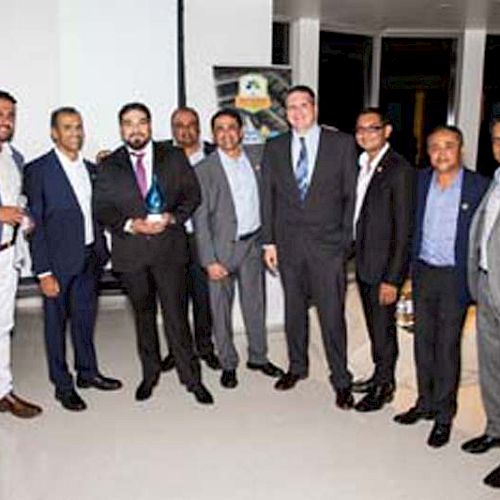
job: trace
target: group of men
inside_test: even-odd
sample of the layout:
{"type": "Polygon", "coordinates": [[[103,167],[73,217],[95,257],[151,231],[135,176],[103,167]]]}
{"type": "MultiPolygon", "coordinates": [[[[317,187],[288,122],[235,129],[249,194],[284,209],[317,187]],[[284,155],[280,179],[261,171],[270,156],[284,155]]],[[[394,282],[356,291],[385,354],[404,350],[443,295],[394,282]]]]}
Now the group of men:
{"type": "MultiPolygon", "coordinates": [[[[460,369],[460,338],[470,296],[477,300],[480,383],[488,421],[485,434],[463,445],[464,450],[478,454],[500,445],[500,262],[496,262],[500,243],[500,172],[488,190],[488,180],[462,167],[463,134],[454,126],[440,126],[426,140],[431,167],[417,171],[389,145],[392,127],[379,108],[367,108],[358,115],[354,137],[317,124],[317,98],[309,87],[298,85],[287,91],[286,110],[290,131],[260,146],[243,146],[242,117],[232,109],[217,110],[210,121],[215,144],[201,143],[199,117],[193,108],[179,107],[170,117],[174,141],[153,142],[150,110],[140,102],[123,105],[118,117],[123,146],[102,158],[97,168],[82,158],[83,126],[81,114],[74,108],[58,108],[50,118],[54,150],[25,166],[23,184],[20,155],[8,145],[14,133],[15,99],[7,92],[0,92],[0,274],[0,296],[5,304],[0,323],[0,410],[24,417],[36,416],[42,409],[13,394],[9,355],[16,283],[15,251],[28,231],[34,268],[44,298],[45,334],[50,378],[55,387],[55,397],[69,410],[85,410],[66,362],[64,334],[68,318],[75,352],[76,387],[106,390],[120,389],[121,381],[104,376],[98,369],[93,340],[96,309],[96,282],[108,256],[102,229],[111,231],[111,260],[133,307],[142,379],[135,392],[138,401],[150,398],[162,372],[176,368],[180,381],[200,404],[213,404],[213,397],[201,380],[200,360],[221,373],[220,384],[229,389],[237,387],[238,354],[233,339],[232,308],[237,284],[248,344],[247,368],[277,379],[274,388],[285,392],[308,376],[308,308],[316,307],[337,407],[367,412],[379,410],[394,397],[398,350],[395,315],[399,291],[411,268],[415,314],[415,355],[418,385],[417,404],[394,419],[405,426],[423,420],[435,421],[427,443],[436,448],[448,443],[455,413],[460,369]],[[345,320],[346,262],[355,255],[356,277],[371,344],[374,373],[368,380],[353,381],[347,366],[347,337],[345,320]],[[285,301],[285,327],[289,364],[286,373],[270,361],[266,350],[264,269],[281,278],[285,301]],[[167,205],[160,217],[149,217],[144,199],[153,185],[163,193],[167,205]],[[157,321],[159,301],[169,353],[161,359],[157,321]],[[188,297],[193,301],[194,332],[188,323],[188,297]],[[28,199],[28,210],[19,205],[15,198],[23,191],[28,199]],[[353,392],[365,393],[359,401],[354,401],[353,392]],[[20,224],[28,215],[33,224],[20,224]],[[357,158],[356,142],[362,153],[357,158]]],[[[493,153],[500,164],[500,121],[492,125],[493,153]]],[[[498,487],[500,470],[496,469],[485,481],[498,487]]]]}

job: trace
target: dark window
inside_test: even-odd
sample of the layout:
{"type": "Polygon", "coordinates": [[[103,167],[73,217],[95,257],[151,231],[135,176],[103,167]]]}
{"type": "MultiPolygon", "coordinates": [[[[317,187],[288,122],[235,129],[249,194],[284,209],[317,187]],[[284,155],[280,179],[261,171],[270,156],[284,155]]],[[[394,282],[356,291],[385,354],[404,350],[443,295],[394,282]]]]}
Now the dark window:
{"type": "Polygon", "coordinates": [[[369,98],[372,50],[372,41],[370,37],[321,31],[320,36],[319,91],[319,119],[320,123],[334,126],[342,130],[352,132],[354,128],[357,115],[365,105],[369,98]]]}
{"type": "Polygon", "coordinates": [[[454,95],[454,76],[456,56],[456,41],[452,39],[404,38],[383,38],[382,43],[381,77],[380,88],[380,105],[387,113],[394,127],[391,144],[411,162],[417,165],[423,165],[427,163],[425,138],[435,126],[447,123],[449,107],[454,95]]]}
{"type": "Polygon", "coordinates": [[[272,39],[272,64],[283,65],[289,65],[289,23],[279,22],[273,22],[272,39]]]}

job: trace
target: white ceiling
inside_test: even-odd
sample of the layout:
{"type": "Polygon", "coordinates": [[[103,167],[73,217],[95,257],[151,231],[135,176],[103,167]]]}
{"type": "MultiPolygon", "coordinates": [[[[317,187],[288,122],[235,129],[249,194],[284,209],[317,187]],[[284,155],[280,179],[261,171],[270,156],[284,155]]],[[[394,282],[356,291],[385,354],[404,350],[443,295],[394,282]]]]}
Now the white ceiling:
{"type": "Polygon", "coordinates": [[[486,27],[491,33],[500,33],[500,0],[274,0],[274,13],[277,18],[292,20],[299,17],[320,18],[322,26],[357,32],[375,33],[380,32],[445,31],[460,31],[467,27],[475,28],[486,27]]]}

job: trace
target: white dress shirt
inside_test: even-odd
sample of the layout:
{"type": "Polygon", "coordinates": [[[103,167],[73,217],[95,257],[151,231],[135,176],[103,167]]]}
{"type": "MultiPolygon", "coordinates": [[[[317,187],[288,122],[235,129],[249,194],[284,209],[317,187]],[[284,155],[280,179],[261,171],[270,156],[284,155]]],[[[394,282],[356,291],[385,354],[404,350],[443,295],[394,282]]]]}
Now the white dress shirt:
{"type": "MultiPolygon", "coordinates": [[[[0,194],[1,204],[7,206],[14,206],[18,205],[18,198],[21,192],[21,176],[18,168],[13,158],[12,150],[8,143],[3,143],[0,153],[0,194]]],[[[2,230],[1,244],[8,243],[12,240],[14,233],[14,227],[8,224],[4,224],[2,230]]]]}
{"type": "Polygon", "coordinates": [[[360,169],[357,180],[356,195],[354,218],[353,229],[355,238],[356,226],[369,185],[378,165],[390,147],[389,143],[386,143],[372,161],[369,160],[369,154],[365,151],[360,156],[358,162],[360,169]]]}
{"type": "Polygon", "coordinates": [[[92,214],[92,189],[90,176],[81,154],[79,154],[77,159],[74,161],[69,158],[61,151],[55,148],[55,152],[71,185],[81,210],[84,219],[85,245],[89,245],[93,243],[95,238],[94,233],[92,214]]]}
{"type": "Polygon", "coordinates": [[[296,130],[292,130],[291,152],[293,169],[296,170],[300,154],[301,146],[300,138],[304,136],[307,152],[307,163],[308,167],[307,178],[307,185],[310,186],[316,162],[319,145],[321,129],[318,124],[314,124],[305,134],[299,134],[296,130]]]}
{"type": "Polygon", "coordinates": [[[234,159],[230,157],[219,148],[218,153],[229,184],[236,213],[237,221],[237,236],[239,237],[254,232],[261,226],[260,213],[260,205],[257,181],[255,173],[246,154],[243,151],[238,158],[234,159]]]}
{"type": "Polygon", "coordinates": [[[498,167],[495,172],[494,177],[494,185],[488,197],[485,208],[484,220],[481,237],[480,248],[480,260],[479,264],[480,268],[486,271],[488,270],[488,258],[487,247],[489,238],[492,230],[500,214],[500,167],[498,167]]]}

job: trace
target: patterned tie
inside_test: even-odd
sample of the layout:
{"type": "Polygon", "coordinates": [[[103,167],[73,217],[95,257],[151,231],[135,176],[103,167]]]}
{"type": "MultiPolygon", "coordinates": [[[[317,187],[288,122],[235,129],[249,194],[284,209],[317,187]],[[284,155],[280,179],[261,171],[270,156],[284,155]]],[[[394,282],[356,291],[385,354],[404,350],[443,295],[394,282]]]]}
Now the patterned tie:
{"type": "Polygon", "coordinates": [[[135,172],[137,183],[143,198],[145,198],[147,193],[147,187],[146,172],[143,160],[145,153],[131,153],[136,159],[135,168],[135,172]]]}
{"type": "Polygon", "coordinates": [[[308,161],[306,145],[304,136],[300,138],[301,147],[297,164],[295,171],[295,175],[300,195],[301,201],[304,201],[307,192],[308,186],[308,161]]]}

